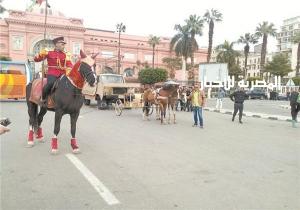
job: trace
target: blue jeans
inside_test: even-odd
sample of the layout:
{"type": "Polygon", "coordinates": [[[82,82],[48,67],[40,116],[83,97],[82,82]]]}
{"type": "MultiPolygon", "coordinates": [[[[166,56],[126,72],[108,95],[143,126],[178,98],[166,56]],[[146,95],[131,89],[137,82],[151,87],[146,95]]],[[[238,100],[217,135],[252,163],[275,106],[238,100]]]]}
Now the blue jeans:
{"type": "Polygon", "coordinates": [[[193,107],[194,120],[194,124],[196,125],[198,124],[198,120],[199,118],[200,126],[203,126],[203,120],[202,111],[202,107],[196,106],[193,107]]]}

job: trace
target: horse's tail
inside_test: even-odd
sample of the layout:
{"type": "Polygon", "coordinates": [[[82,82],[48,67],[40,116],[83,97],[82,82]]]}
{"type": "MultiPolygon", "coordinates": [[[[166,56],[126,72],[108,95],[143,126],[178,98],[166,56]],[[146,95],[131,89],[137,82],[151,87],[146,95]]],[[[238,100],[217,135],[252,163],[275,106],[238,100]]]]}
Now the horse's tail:
{"type": "Polygon", "coordinates": [[[32,82],[30,82],[26,87],[26,100],[28,109],[29,121],[29,125],[35,130],[33,131],[37,131],[38,127],[38,105],[34,103],[29,100],[31,93],[32,86],[32,82]]]}

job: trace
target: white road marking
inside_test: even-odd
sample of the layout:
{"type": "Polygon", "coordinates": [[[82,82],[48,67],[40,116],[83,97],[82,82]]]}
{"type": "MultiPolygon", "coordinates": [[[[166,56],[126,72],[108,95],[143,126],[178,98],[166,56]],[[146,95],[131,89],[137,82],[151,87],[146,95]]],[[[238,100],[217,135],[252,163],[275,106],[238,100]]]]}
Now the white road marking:
{"type": "Polygon", "coordinates": [[[113,205],[121,203],[116,199],[116,198],[101,181],[84,165],[75,155],[71,154],[66,154],[66,156],[74,165],[83,175],[89,182],[99,194],[107,203],[109,205],[113,205]]]}

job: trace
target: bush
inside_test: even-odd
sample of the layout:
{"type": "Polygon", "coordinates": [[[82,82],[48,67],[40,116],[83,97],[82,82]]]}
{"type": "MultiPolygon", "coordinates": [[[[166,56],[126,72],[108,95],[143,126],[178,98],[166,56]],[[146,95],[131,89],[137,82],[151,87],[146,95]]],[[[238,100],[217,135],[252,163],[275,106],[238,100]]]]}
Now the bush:
{"type": "Polygon", "coordinates": [[[292,79],[296,86],[300,86],[300,76],[296,76],[298,77],[293,77],[292,79]]]}
{"type": "Polygon", "coordinates": [[[143,69],[139,72],[138,77],[141,83],[144,84],[153,84],[158,82],[162,82],[166,81],[168,74],[167,70],[159,68],[154,69],[150,68],[146,68],[144,69],[143,69]]]}
{"type": "Polygon", "coordinates": [[[3,61],[10,61],[13,60],[9,57],[4,56],[0,56],[0,60],[3,61]]]}

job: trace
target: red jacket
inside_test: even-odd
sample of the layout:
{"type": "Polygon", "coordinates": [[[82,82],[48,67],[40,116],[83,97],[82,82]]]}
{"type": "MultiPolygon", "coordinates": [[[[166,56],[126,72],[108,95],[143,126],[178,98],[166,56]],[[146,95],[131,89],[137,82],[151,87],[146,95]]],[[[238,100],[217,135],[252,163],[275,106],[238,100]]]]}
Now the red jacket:
{"type": "Polygon", "coordinates": [[[52,51],[42,50],[38,55],[34,57],[34,61],[37,62],[39,62],[47,58],[48,66],[48,70],[47,75],[52,75],[56,77],[60,77],[62,74],[66,74],[66,71],[70,71],[73,66],[70,59],[70,56],[68,55],[64,52],[60,51],[55,51],[57,50],[52,51]]]}

